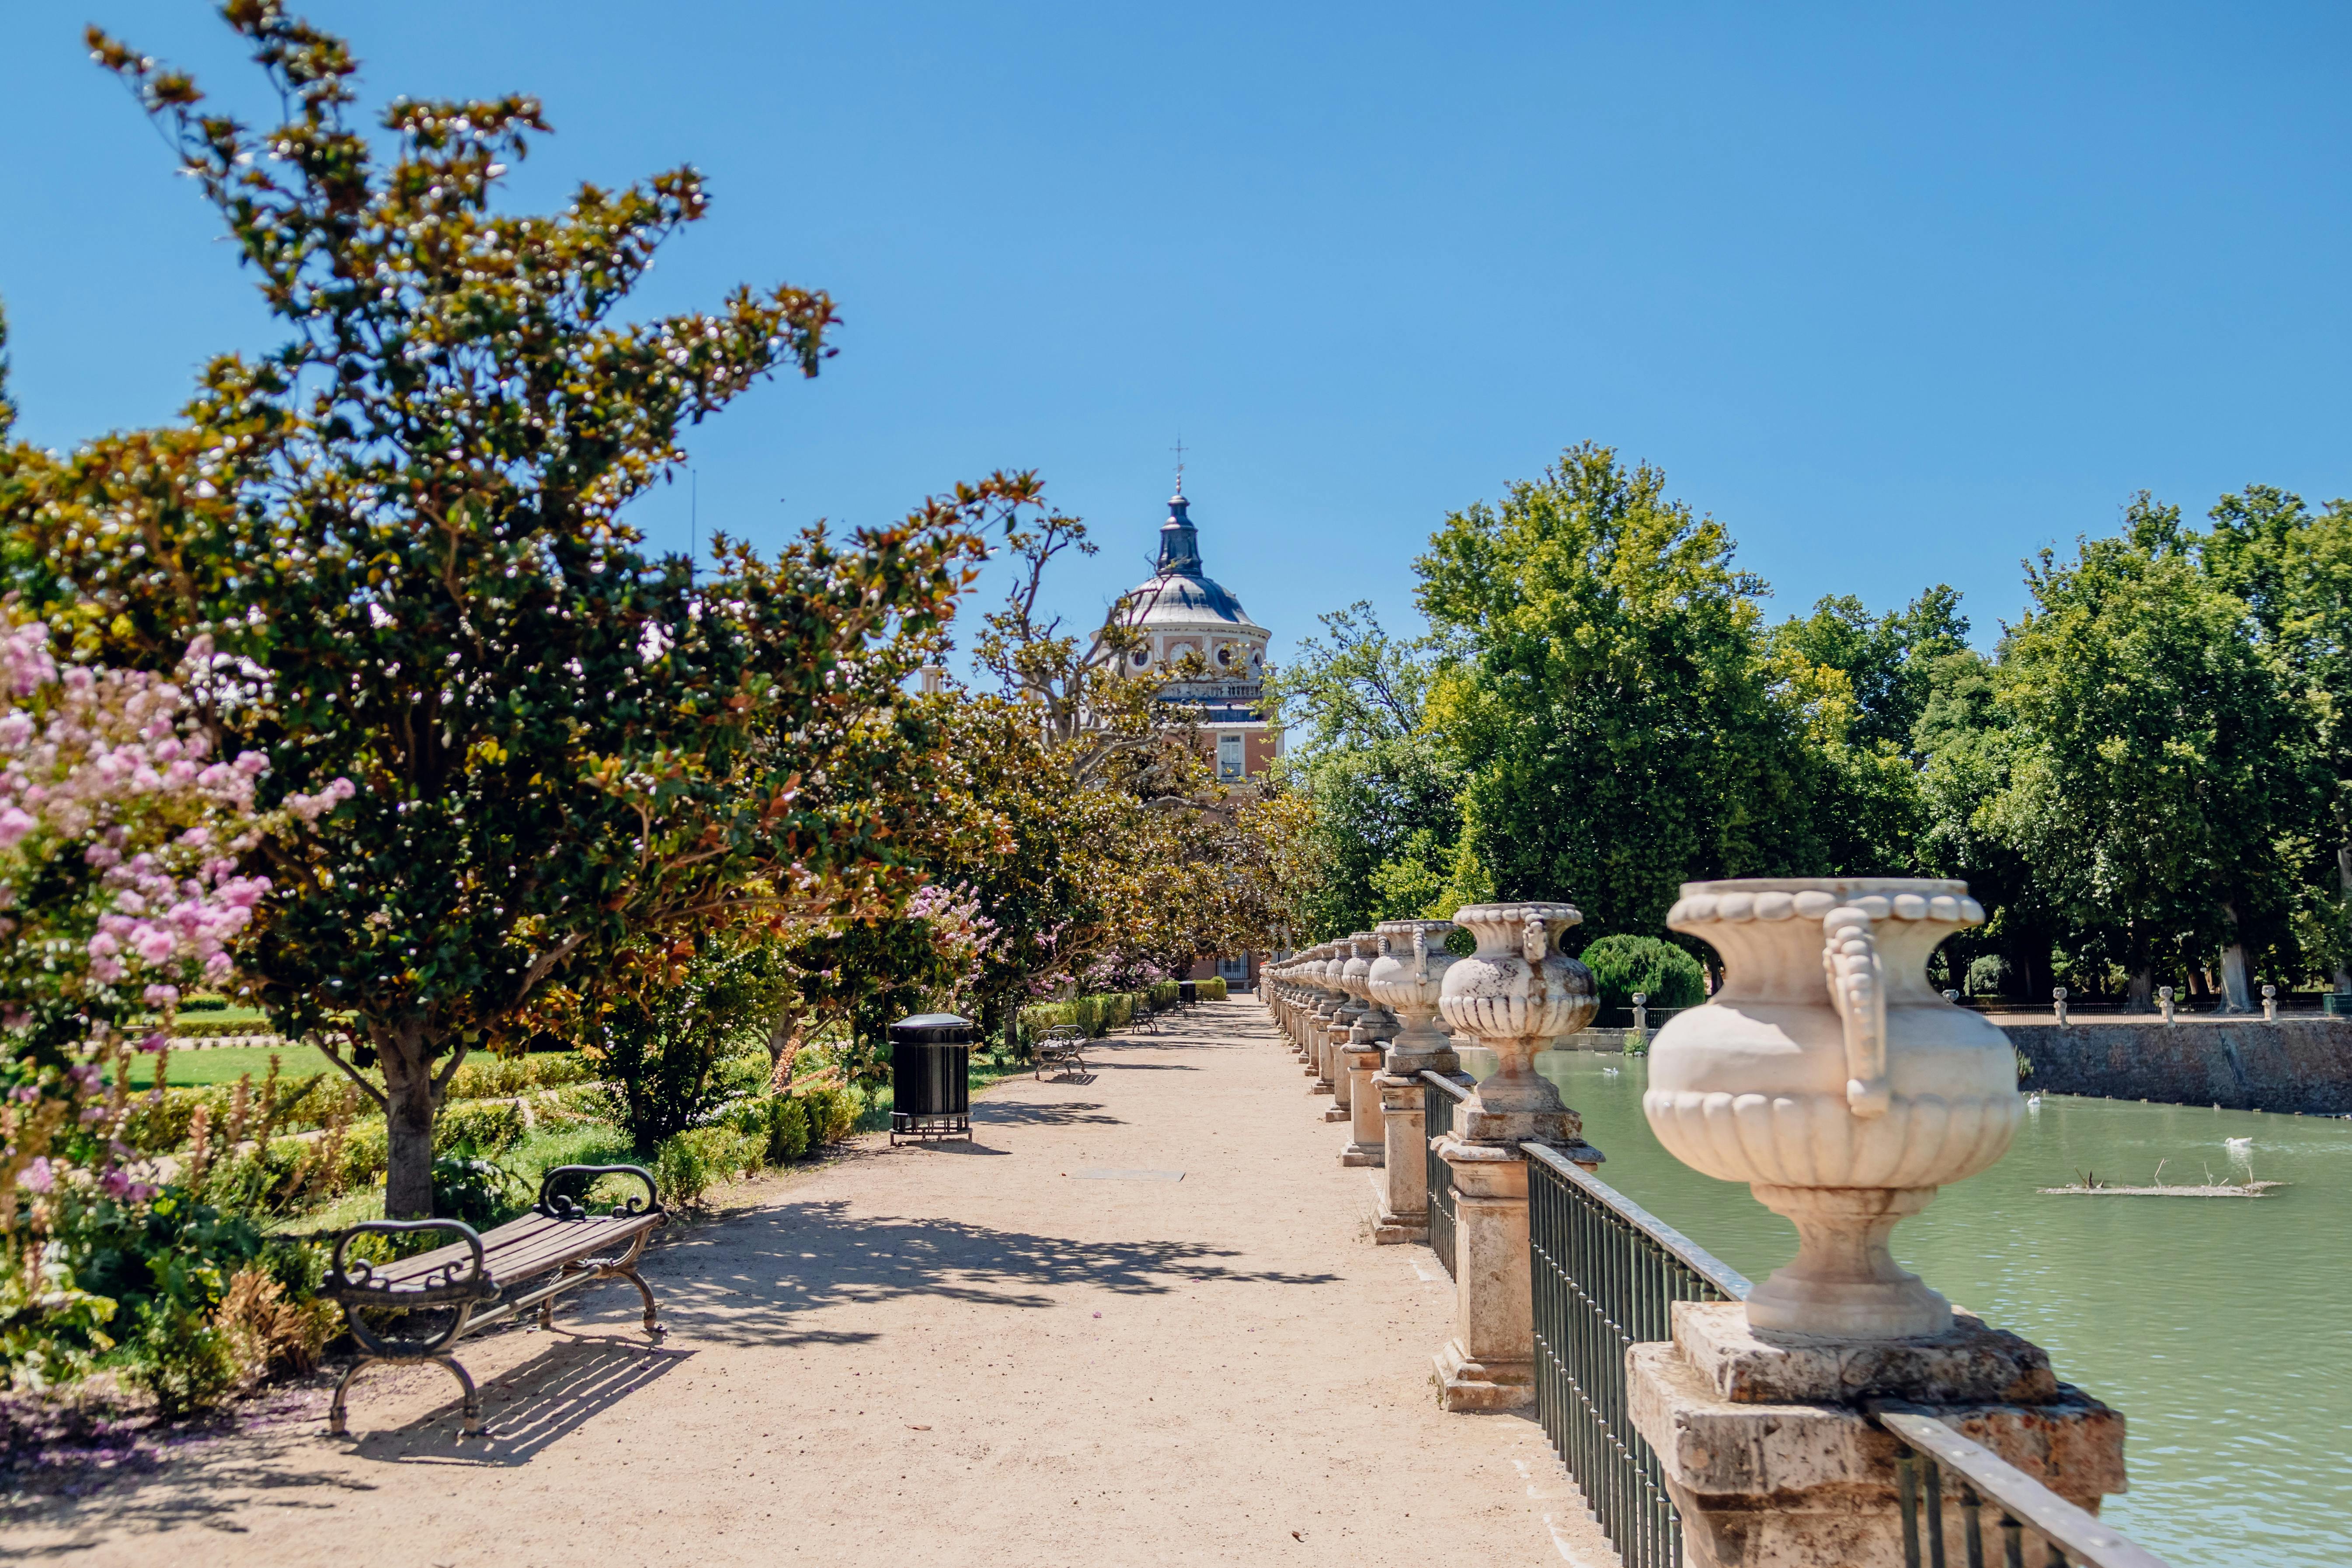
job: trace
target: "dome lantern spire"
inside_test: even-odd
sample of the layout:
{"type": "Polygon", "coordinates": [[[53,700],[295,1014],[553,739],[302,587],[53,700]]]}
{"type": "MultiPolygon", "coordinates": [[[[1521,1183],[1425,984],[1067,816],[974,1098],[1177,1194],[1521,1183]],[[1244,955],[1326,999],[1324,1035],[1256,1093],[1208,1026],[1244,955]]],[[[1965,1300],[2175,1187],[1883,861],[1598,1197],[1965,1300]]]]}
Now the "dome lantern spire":
{"type": "Polygon", "coordinates": [[[1202,569],[1195,527],[1189,517],[1189,503],[1181,492],[1180,474],[1178,490],[1171,497],[1169,516],[1161,530],[1157,567],[1157,575],[1199,575],[1202,569]]]}

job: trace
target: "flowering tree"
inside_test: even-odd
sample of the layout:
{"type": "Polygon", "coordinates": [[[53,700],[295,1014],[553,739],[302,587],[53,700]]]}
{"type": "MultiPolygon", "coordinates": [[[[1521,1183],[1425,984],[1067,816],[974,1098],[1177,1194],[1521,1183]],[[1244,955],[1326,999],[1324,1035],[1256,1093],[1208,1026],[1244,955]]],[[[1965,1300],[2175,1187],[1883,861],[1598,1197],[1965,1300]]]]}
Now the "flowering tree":
{"type": "MultiPolygon", "coordinates": [[[[16,1236],[21,1190],[51,1191],[60,1156],[94,1168],[104,1192],[129,1194],[123,1148],[111,1138],[126,1108],[126,1049],[160,1049],[183,984],[222,982],[231,970],[230,948],[270,884],[236,868],[263,836],[254,792],[268,763],[255,751],[218,760],[189,705],[188,689],[211,678],[211,647],[197,638],[177,679],[58,661],[48,626],[10,605],[0,606],[0,1232],[16,1236]]],[[[350,793],[340,780],[322,792],[289,800],[291,811],[314,816],[350,793]]]]}
{"type": "Polygon", "coordinates": [[[223,8],[289,109],[287,121],[263,133],[208,109],[190,79],[94,31],[93,52],[133,87],[220,214],[289,337],[266,362],[216,361],[190,415],[190,436],[81,454],[22,509],[87,636],[167,661],[188,634],[207,631],[249,684],[207,720],[272,760],[263,805],[357,789],[253,848],[251,870],[268,878],[246,973],[284,1032],[352,1039],[342,1063],[389,1117],[388,1213],[428,1213],[433,1119],[466,1051],[509,1037],[534,997],[651,936],[888,905],[915,881],[893,871],[926,793],[935,739],[898,690],[905,631],[937,622],[971,578],[989,515],[1020,497],[1017,479],[972,486],[845,541],[814,529],[771,559],[723,541],[709,574],[644,553],[621,509],[683,462],[682,431],[776,369],[817,370],[834,312],[821,292],[739,289],[716,310],[632,324],[617,314],[660,245],[707,210],[700,175],[679,168],[619,192],[587,185],[551,216],[494,211],[496,184],[547,127],[536,100],[387,104],[380,140],[352,121],[356,65],[345,45],[266,0],[233,0],[223,8]]]}

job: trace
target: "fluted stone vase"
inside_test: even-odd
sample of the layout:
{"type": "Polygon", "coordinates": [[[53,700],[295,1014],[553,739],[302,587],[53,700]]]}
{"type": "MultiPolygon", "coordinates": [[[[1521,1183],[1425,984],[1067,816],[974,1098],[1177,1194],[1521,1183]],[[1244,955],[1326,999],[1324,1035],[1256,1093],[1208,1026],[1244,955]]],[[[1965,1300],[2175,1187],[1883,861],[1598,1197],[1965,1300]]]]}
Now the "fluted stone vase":
{"type": "Polygon", "coordinates": [[[1496,1054],[1497,1072],[1480,1082],[1456,1119],[1456,1136],[1465,1142],[1510,1147],[1524,1140],[1565,1144],[1580,1139],[1581,1120],[1561,1101],[1556,1087],[1535,1071],[1533,1058],[1554,1039],[1580,1030],[1597,1012],[1597,994],[1590,970],[1558,949],[1560,933],[1581,921],[1580,911],[1565,903],[1520,902],[1471,906],[1457,911],[1454,922],[1469,930],[1478,944],[1475,953],[1445,968],[1439,1008],[1449,1026],[1496,1054]]]}
{"type": "Polygon", "coordinates": [[[1427,1137],[1422,1071],[1433,1071],[1468,1086],[1451,1037],[1436,1023],[1444,975],[1456,958],[1444,945],[1455,926],[1448,920],[1411,920],[1383,922],[1375,929],[1387,944],[1367,976],[1371,995],[1400,1021],[1396,1032],[1387,1044],[1380,1071],[1370,1079],[1381,1115],[1382,1170],[1373,1182],[1375,1199],[1374,1239],[1378,1245],[1426,1241],[1428,1231],[1427,1137]]]}
{"type": "Polygon", "coordinates": [[[1849,1340],[1880,1340],[1940,1334],[1953,1327],[1949,1303],[1893,1261],[1887,1242],[1896,1223],[1925,1207],[1939,1186],[1987,1169],[2006,1152],[2022,1112],[2012,1047],[1997,1026],[1947,1001],[1926,982],[1926,962],[1942,940],[1985,919],[1963,882],[1893,879],[1738,880],[1686,884],[1666,923],[1712,944],[1725,960],[1725,984],[1706,1005],[1679,1013],[1660,1030],[1650,1051],[1644,1112],[1664,1146],[1684,1163],[1716,1178],[1748,1183],[1759,1200],[1797,1226],[1799,1255],[1752,1293],[1745,1310],[1754,1329],[1849,1340]]]}

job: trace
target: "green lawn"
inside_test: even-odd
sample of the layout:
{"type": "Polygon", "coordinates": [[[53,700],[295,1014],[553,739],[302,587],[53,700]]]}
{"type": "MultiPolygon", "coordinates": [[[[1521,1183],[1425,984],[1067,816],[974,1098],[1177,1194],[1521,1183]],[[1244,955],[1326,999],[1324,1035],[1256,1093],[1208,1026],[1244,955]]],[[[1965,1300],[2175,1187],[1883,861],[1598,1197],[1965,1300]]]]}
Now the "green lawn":
{"type": "MultiPolygon", "coordinates": [[[[279,1057],[283,1076],[298,1079],[320,1072],[340,1073],[318,1048],[308,1045],[276,1047],[248,1047],[181,1048],[171,1051],[165,1081],[176,1087],[194,1087],[232,1082],[249,1072],[257,1083],[267,1075],[270,1056],[279,1057]]],[[[131,1086],[140,1089],[152,1087],[156,1058],[143,1053],[133,1053],[131,1064],[131,1086]]]]}

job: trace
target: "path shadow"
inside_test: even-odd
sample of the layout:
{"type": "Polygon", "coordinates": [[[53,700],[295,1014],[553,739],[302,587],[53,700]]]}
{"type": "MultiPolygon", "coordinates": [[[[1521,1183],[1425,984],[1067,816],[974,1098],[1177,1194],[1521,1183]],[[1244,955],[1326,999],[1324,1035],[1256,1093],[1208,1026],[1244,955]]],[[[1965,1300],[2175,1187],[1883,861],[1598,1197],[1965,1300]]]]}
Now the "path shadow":
{"type": "Polygon", "coordinates": [[[1009,1100],[984,1100],[973,1102],[971,1115],[974,1124],[1044,1126],[1088,1125],[1127,1125],[1124,1119],[1105,1113],[1102,1102],[1076,1101],[1038,1103],[1009,1100]]]}
{"type": "MultiPolygon", "coordinates": [[[[353,1457],[384,1463],[422,1462],[475,1467],[522,1466],[591,1419],[691,1361],[692,1350],[567,1332],[560,1324],[539,1354],[481,1385],[486,1437],[457,1440],[463,1405],[455,1394],[441,1406],[397,1429],[362,1433],[352,1446],[353,1457]]],[[[367,1374],[353,1384],[354,1425],[364,1419],[358,1405],[367,1374]]]]}
{"type": "Polygon", "coordinates": [[[247,1528],[236,1517],[257,1501],[282,1518],[290,1513],[329,1514],[350,1494],[374,1491],[373,1481],[323,1474],[303,1466],[304,1446],[317,1442],[310,1425],[302,1435],[279,1440],[280,1454],[225,1459],[173,1453],[142,1472],[96,1477],[89,1489],[70,1502],[52,1501],[48,1507],[11,1511],[10,1524],[38,1523],[58,1532],[57,1539],[37,1544],[11,1539],[0,1557],[12,1562],[79,1559],[116,1533],[156,1534],[184,1528],[207,1530],[225,1535],[244,1534],[247,1528]]]}
{"type": "Polygon", "coordinates": [[[647,1271],[677,1340],[775,1345],[828,1342],[830,1335],[807,1324],[811,1315],[829,1308],[920,1296],[943,1301],[1043,1309],[1056,1303],[1050,1288],[1080,1284],[1125,1295],[1150,1296],[1217,1281],[1283,1287],[1335,1283],[1336,1273],[1238,1268],[1226,1262],[1239,1252],[1192,1242],[1144,1240],[1091,1241],[994,1227],[963,1220],[853,1215],[846,1201],[834,1200],[753,1211],[673,1237],[660,1247],[647,1271]]]}

